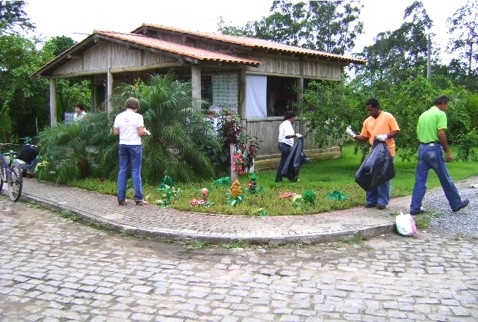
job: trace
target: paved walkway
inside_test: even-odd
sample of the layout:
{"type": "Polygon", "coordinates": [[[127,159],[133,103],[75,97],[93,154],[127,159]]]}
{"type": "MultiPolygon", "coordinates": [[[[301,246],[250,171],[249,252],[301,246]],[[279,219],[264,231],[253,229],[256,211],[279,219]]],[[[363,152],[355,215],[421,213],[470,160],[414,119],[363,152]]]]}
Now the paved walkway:
{"type": "Polygon", "coordinates": [[[222,243],[242,240],[251,243],[327,242],[338,241],[359,236],[373,237],[394,231],[395,218],[392,214],[400,210],[408,211],[410,197],[394,198],[386,210],[356,208],[313,215],[295,216],[270,216],[266,217],[250,216],[237,216],[184,212],[169,208],[163,208],[153,205],[139,207],[131,203],[125,206],[117,206],[116,197],[65,186],[57,186],[48,182],[43,182],[33,179],[25,179],[22,199],[37,202],[50,209],[68,212],[79,216],[86,221],[105,224],[113,229],[136,235],[161,238],[171,240],[186,240],[191,239],[213,243],[222,243]]]}

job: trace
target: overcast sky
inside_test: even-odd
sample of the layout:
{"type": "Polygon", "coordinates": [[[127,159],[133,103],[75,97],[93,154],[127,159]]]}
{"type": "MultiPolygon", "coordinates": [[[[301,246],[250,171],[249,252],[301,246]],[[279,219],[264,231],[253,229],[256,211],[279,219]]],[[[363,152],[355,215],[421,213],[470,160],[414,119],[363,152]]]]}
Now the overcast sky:
{"type": "MultiPolygon", "coordinates": [[[[153,23],[206,32],[216,32],[218,19],[222,16],[227,23],[239,26],[243,26],[248,21],[258,20],[268,15],[272,0],[135,0],[126,2],[115,0],[26,0],[25,10],[29,18],[37,27],[35,34],[48,38],[56,36],[68,36],[79,42],[95,30],[105,30],[123,32],[129,32],[138,27],[143,23],[153,23]]],[[[413,0],[363,0],[364,7],[360,18],[364,23],[364,33],[357,41],[356,51],[360,51],[365,46],[373,44],[374,37],[380,32],[397,29],[403,23],[403,14],[406,7],[413,3],[413,0]]],[[[448,40],[446,25],[446,19],[451,16],[461,6],[465,4],[467,0],[421,0],[434,23],[434,32],[437,36],[436,41],[445,47],[448,40]]]]}

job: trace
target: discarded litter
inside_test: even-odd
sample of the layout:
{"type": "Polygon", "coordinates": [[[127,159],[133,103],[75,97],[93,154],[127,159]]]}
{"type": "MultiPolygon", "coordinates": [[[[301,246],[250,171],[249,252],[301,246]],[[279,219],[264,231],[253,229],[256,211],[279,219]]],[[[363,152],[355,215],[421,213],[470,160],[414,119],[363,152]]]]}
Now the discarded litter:
{"type": "Polygon", "coordinates": [[[342,201],[347,199],[347,196],[345,194],[338,191],[334,191],[328,194],[327,193],[327,198],[332,199],[330,200],[342,201]]]}

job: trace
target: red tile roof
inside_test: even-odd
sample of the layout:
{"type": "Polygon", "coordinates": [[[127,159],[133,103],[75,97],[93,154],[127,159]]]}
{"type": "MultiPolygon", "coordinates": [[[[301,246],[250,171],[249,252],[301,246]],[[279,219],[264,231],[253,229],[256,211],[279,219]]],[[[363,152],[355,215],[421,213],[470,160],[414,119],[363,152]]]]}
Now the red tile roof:
{"type": "Polygon", "coordinates": [[[255,60],[245,59],[239,57],[207,50],[196,48],[189,46],[150,37],[139,34],[133,34],[105,31],[99,31],[95,30],[94,34],[117,40],[125,41],[129,43],[178,55],[202,61],[212,61],[230,63],[237,63],[255,66],[259,65],[261,63],[255,60]]]}
{"type": "Polygon", "coordinates": [[[219,41],[251,48],[258,48],[293,54],[305,55],[354,63],[364,64],[366,61],[361,59],[313,50],[303,48],[294,46],[286,45],[267,40],[256,38],[244,37],[220,34],[195,31],[183,29],[168,26],[145,23],[142,26],[132,31],[132,33],[137,33],[141,31],[141,29],[146,28],[169,31],[219,41]]]}

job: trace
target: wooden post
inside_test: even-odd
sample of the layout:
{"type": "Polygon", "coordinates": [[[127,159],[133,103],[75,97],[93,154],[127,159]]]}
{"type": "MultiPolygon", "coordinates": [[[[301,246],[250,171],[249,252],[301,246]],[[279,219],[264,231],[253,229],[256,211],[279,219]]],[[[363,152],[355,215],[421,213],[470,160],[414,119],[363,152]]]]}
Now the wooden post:
{"type": "Polygon", "coordinates": [[[56,83],[56,79],[51,78],[49,83],[50,87],[50,126],[56,126],[58,121],[57,118],[57,102],[56,98],[57,96],[56,83]]]}
{"type": "Polygon", "coordinates": [[[231,169],[230,167],[231,176],[230,174],[231,179],[231,183],[238,179],[238,173],[233,168],[234,163],[234,159],[233,157],[235,153],[235,145],[231,143],[230,146],[230,157],[231,169]]]}

